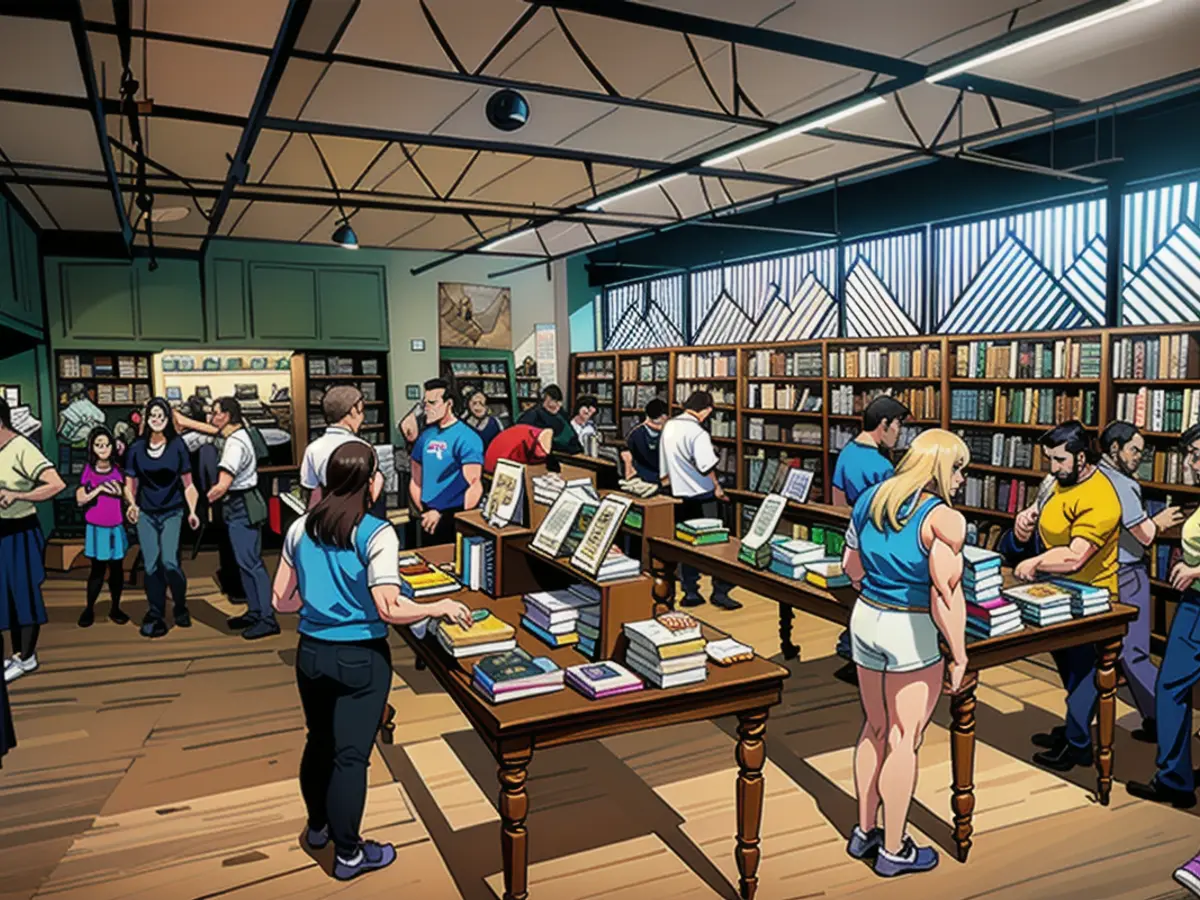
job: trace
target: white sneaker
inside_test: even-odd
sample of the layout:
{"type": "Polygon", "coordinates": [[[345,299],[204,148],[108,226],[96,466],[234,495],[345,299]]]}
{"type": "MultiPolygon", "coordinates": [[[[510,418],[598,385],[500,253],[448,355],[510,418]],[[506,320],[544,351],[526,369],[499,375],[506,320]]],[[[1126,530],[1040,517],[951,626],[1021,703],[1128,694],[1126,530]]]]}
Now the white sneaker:
{"type": "Polygon", "coordinates": [[[24,660],[19,656],[15,655],[6,661],[4,674],[5,682],[10,683],[23,675],[35,671],[38,667],[38,662],[36,652],[28,660],[24,660]]]}

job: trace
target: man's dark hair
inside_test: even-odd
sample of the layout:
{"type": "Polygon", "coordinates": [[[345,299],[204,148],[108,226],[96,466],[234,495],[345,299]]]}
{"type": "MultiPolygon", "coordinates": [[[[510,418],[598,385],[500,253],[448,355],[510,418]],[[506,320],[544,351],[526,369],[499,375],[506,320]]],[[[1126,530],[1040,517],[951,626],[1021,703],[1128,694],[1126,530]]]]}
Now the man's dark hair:
{"type": "Polygon", "coordinates": [[[1118,449],[1122,449],[1140,432],[1136,425],[1120,420],[1112,422],[1106,426],[1101,435],[1100,441],[1102,451],[1107,452],[1111,451],[1113,444],[1118,444],[1118,449]]]}
{"type": "Polygon", "coordinates": [[[443,391],[443,398],[454,408],[454,398],[447,380],[440,378],[428,379],[423,386],[425,392],[440,389],[443,391]]]}
{"type": "Polygon", "coordinates": [[[243,414],[240,402],[234,397],[226,396],[228,397],[221,397],[214,401],[214,406],[219,406],[222,411],[228,415],[230,424],[240,425],[244,424],[243,414]]]}
{"type": "Polygon", "coordinates": [[[697,390],[690,395],[684,405],[685,410],[692,411],[697,413],[713,407],[714,403],[712,395],[709,391],[697,390]]]}
{"type": "Polygon", "coordinates": [[[6,399],[0,397],[0,426],[12,431],[11,409],[6,399]]]}
{"type": "Polygon", "coordinates": [[[1190,445],[1200,439],[1200,424],[1189,427],[1181,436],[1180,441],[1180,446],[1185,449],[1190,448],[1190,445]]]}
{"type": "Polygon", "coordinates": [[[1061,445],[1065,445],[1065,449],[1072,454],[1084,453],[1086,462],[1093,464],[1099,460],[1099,454],[1094,449],[1083,425],[1078,420],[1072,420],[1060,424],[1044,434],[1039,440],[1039,444],[1045,448],[1052,448],[1061,445]]]}
{"type": "Polygon", "coordinates": [[[542,395],[543,399],[548,398],[562,404],[564,396],[560,388],[556,384],[551,384],[542,389],[542,395]]]}
{"type": "Polygon", "coordinates": [[[863,430],[868,431],[873,431],[883,423],[899,420],[901,422],[910,415],[910,410],[902,403],[890,396],[885,395],[874,398],[863,411],[863,430]]]}
{"type": "Polygon", "coordinates": [[[185,415],[198,421],[205,421],[206,415],[206,405],[204,399],[197,394],[193,394],[183,404],[182,409],[185,415]]]}
{"type": "Polygon", "coordinates": [[[668,414],[668,408],[664,400],[657,397],[652,399],[646,404],[644,412],[645,418],[649,420],[654,420],[662,417],[668,414]]]}
{"type": "Polygon", "coordinates": [[[586,407],[598,408],[598,399],[593,395],[584,395],[579,395],[576,399],[573,411],[573,415],[578,415],[581,410],[586,407]]]}

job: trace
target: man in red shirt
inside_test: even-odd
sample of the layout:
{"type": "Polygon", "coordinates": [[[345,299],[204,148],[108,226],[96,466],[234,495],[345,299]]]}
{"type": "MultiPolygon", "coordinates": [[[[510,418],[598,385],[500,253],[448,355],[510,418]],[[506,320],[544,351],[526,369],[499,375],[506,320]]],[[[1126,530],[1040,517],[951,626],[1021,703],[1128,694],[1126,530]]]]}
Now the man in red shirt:
{"type": "Polygon", "coordinates": [[[501,431],[486,448],[484,470],[488,474],[494,473],[498,460],[505,459],[525,464],[541,462],[549,456],[554,435],[553,429],[547,428],[543,429],[528,425],[517,424],[501,431]]]}

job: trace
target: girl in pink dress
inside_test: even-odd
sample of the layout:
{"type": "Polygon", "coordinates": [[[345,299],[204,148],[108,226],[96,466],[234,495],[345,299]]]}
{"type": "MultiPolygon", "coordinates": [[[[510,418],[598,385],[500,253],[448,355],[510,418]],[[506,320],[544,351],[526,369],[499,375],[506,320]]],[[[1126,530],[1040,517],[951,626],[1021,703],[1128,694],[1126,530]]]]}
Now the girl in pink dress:
{"type": "Polygon", "coordinates": [[[79,627],[90,627],[94,621],[94,608],[104,582],[104,577],[107,570],[111,603],[109,619],[118,624],[126,624],[130,619],[120,608],[120,598],[124,580],[123,561],[129,546],[124,524],[123,497],[124,476],[114,461],[116,442],[111,431],[104,425],[92,428],[87,441],[88,462],[82,474],[75,498],[79,506],[85,507],[86,534],[84,555],[92,561],[87,583],[87,603],[78,620],[79,627]]]}

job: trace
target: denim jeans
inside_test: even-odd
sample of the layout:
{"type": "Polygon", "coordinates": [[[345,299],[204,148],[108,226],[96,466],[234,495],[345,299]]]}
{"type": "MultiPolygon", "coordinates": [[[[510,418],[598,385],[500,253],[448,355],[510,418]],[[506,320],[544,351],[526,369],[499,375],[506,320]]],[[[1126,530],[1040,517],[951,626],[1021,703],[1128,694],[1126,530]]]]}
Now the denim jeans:
{"type": "Polygon", "coordinates": [[[1200,593],[1190,589],[1182,595],[1172,622],[1156,685],[1155,704],[1158,737],[1157,778],[1162,786],[1191,793],[1195,788],[1192,760],[1192,688],[1200,679],[1200,593]]]}
{"type": "Polygon", "coordinates": [[[368,761],[388,697],[392,676],[390,650],[387,640],[339,644],[301,636],[296,659],[297,683],[305,715],[308,735],[300,766],[300,783],[307,810],[309,826],[317,830],[327,826],[336,848],[345,858],[354,855],[360,842],[359,830],[366,798],[368,761]]]}
{"type": "Polygon", "coordinates": [[[224,500],[223,516],[234,557],[241,575],[241,579],[247,602],[247,615],[257,620],[274,621],[274,613],[272,605],[270,580],[261,556],[261,525],[251,525],[244,497],[230,493],[224,500]]]}
{"type": "Polygon", "coordinates": [[[162,512],[150,512],[141,510],[137,525],[137,532],[145,569],[145,585],[148,604],[147,621],[165,621],[166,597],[168,585],[172,594],[175,614],[186,611],[187,580],[180,564],[180,535],[185,511],[181,508],[162,512]]]}
{"type": "MultiPolygon", "coordinates": [[[[692,497],[679,498],[681,502],[676,506],[676,524],[694,518],[718,518],[720,513],[719,503],[712,492],[692,497]]],[[[679,565],[679,574],[685,598],[699,598],[699,571],[691,566],[679,565]]],[[[714,576],[712,580],[712,601],[726,600],[733,585],[714,576]]]]}

